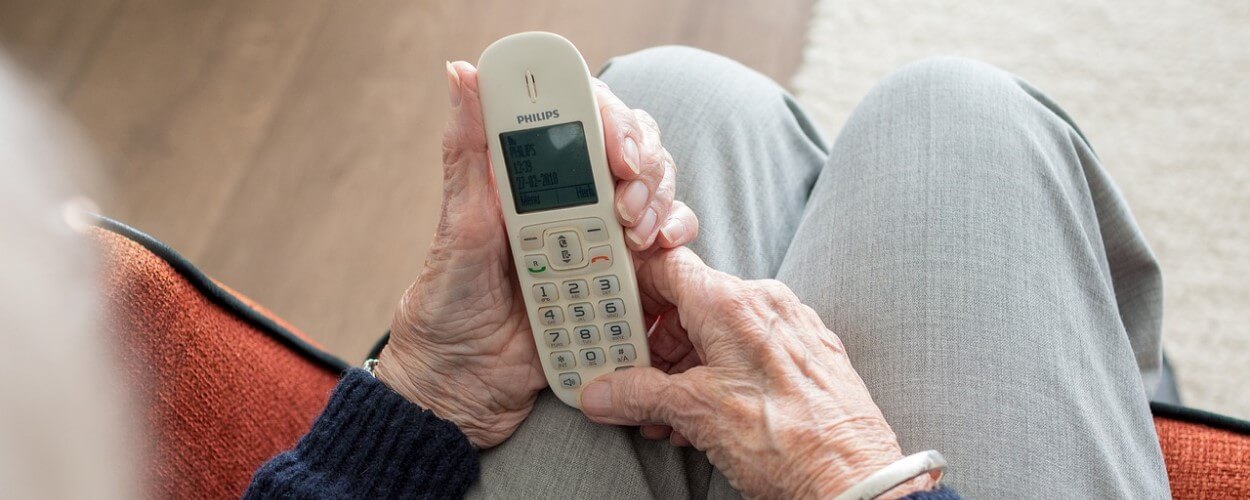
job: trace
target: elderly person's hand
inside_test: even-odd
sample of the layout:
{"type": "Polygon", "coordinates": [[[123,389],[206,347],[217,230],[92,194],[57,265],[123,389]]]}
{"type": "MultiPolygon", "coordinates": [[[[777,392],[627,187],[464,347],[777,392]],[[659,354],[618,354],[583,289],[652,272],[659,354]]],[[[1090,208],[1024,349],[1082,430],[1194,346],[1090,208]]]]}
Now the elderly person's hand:
{"type": "MultiPolygon", "coordinates": [[[[447,64],[451,112],[443,140],[444,191],[441,218],[422,273],[403,296],[393,319],[390,342],[381,354],[375,372],[382,382],[417,404],[458,425],[477,448],[495,446],[510,436],[531,411],[537,392],[547,386],[534,344],[521,292],[518,287],[490,165],[479,100],[476,68],[467,62],[447,64]]],[[[617,212],[631,249],[640,253],[683,245],[696,236],[699,223],[689,208],[673,200],[675,176],[672,158],[660,143],[658,126],[645,112],[628,108],[600,82],[595,82],[595,93],[603,118],[609,166],[617,181],[617,212]]]]}
{"type": "MultiPolygon", "coordinates": [[[[681,248],[652,255],[637,271],[645,310],[664,319],[650,341],[656,368],[631,369],[603,376],[586,387],[581,396],[583,411],[595,422],[644,426],[643,433],[652,438],[670,437],[676,444],[691,444],[704,451],[732,485],[750,497],[831,498],[877,470],[903,457],[897,439],[850,363],[839,337],[825,327],[815,311],[801,303],[785,285],[773,280],[745,281],[709,268],[689,250],[681,248]]],[[[898,494],[931,487],[927,475],[893,491],[898,494]]]]}

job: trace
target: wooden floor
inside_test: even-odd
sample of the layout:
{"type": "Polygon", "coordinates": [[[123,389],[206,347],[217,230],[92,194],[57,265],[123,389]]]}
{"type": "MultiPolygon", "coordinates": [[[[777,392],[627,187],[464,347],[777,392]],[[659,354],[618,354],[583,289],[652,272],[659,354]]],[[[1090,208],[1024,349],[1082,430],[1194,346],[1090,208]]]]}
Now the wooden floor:
{"type": "Polygon", "coordinates": [[[219,280],[268,306],[341,356],[355,362],[388,326],[395,301],[421,268],[441,194],[439,139],[447,105],[443,61],[461,59],[473,61],[492,40],[513,32],[541,29],[562,33],[580,47],[593,69],[611,56],[658,44],[688,44],[726,54],[786,83],[798,66],[811,0],[635,0],[623,3],[576,0],[489,1],[163,0],[0,0],[0,42],[81,124],[98,149],[108,190],[95,193],[106,213],[162,239],[219,280]]]}

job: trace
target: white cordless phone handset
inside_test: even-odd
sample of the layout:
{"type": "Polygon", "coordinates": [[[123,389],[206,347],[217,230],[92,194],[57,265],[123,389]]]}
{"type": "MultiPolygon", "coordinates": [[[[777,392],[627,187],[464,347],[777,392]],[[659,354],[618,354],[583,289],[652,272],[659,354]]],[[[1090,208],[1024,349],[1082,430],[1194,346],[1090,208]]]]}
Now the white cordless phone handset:
{"type": "Polygon", "coordinates": [[[531,32],[512,35],[496,41],[483,52],[478,63],[479,91],[492,168],[521,288],[547,380],[557,396],[572,407],[579,407],[580,389],[596,377],[615,370],[650,364],[645,328],[632,260],[615,213],[615,183],[607,160],[601,116],[592,90],[589,70],[579,52],[567,39],[551,33],[531,32]]]}

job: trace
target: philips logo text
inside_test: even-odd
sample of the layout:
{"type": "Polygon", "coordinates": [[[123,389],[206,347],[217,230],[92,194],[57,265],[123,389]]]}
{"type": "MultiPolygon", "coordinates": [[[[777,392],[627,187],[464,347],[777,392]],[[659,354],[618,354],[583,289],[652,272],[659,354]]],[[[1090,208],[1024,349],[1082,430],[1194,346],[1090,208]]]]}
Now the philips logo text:
{"type": "Polygon", "coordinates": [[[529,114],[521,115],[517,115],[517,123],[519,124],[537,122],[553,118],[559,118],[559,113],[558,109],[552,109],[552,110],[529,114]]]}

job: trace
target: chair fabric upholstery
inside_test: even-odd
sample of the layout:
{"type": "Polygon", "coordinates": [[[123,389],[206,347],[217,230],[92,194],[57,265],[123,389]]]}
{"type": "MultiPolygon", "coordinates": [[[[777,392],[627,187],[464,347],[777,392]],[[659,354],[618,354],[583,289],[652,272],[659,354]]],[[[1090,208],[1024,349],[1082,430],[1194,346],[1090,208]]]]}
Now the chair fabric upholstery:
{"type": "MultiPolygon", "coordinates": [[[[237,497],[244,491],[254,470],[275,454],[293,446],[320,412],[346,363],[327,353],[299,331],[250,300],[205,276],[172,250],[144,233],[103,217],[91,231],[102,255],[104,291],[109,310],[109,334],[116,338],[128,381],[145,404],[143,429],[149,436],[147,477],[152,497],[169,498],[237,497]]],[[[1250,422],[1171,405],[1151,403],[1174,497],[1179,498],[1250,498],[1250,422]]]]}
{"type": "Polygon", "coordinates": [[[103,226],[91,229],[102,256],[102,278],[108,309],[108,334],[116,338],[124,375],[143,406],[141,429],[147,439],[145,479],[152,498],[237,498],[243,493],[253,472],[272,456],[293,446],[319,413],[346,364],[329,362],[329,357],[304,354],[296,346],[316,347],[300,333],[240,296],[221,287],[216,298],[203,275],[187,277],[166,258],[146,247],[141,234],[119,225],[103,226]]]}
{"type": "Polygon", "coordinates": [[[1151,406],[1174,498],[1182,499],[1197,498],[1250,498],[1250,422],[1202,411],[1168,404],[1152,403],[1151,406]]]}

